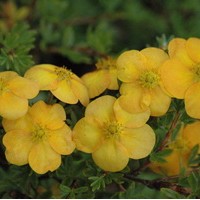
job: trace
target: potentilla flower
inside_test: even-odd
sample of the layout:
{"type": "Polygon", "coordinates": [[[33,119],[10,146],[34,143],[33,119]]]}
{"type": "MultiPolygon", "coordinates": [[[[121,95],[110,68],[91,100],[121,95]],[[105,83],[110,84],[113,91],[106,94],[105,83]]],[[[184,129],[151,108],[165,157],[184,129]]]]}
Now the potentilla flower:
{"type": "Polygon", "coordinates": [[[200,58],[199,54],[200,48],[200,39],[194,38],[190,38],[187,40],[179,38],[174,38],[176,39],[171,40],[168,46],[168,48],[170,59],[165,62],[161,69],[161,75],[164,85],[166,89],[172,96],[176,98],[185,100],[185,105],[187,113],[192,117],[196,118],[200,118],[200,100],[199,102],[200,96],[200,58]]]}
{"type": "Polygon", "coordinates": [[[150,115],[150,111],[148,110],[144,112],[136,114],[131,114],[122,109],[119,104],[118,100],[111,96],[106,95],[98,98],[91,102],[86,108],[85,117],[79,120],[75,126],[73,130],[73,140],[75,141],[77,149],[84,152],[88,153],[92,153],[92,157],[95,163],[101,168],[106,171],[116,172],[121,170],[128,164],[129,158],[136,159],[140,159],[145,157],[149,155],[154,146],[155,142],[155,136],[154,132],[151,127],[145,124],[148,119],[150,115]]]}
{"type": "Polygon", "coordinates": [[[92,72],[89,72],[83,75],[81,78],[83,80],[87,87],[89,92],[89,97],[92,98],[93,98],[100,95],[101,94],[107,89],[113,90],[117,90],[119,87],[117,79],[117,73],[116,60],[110,57],[106,58],[103,58],[98,61],[96,65],[96,70],[92,72]]]}
{"type": "Polygon", "coordinates": [[[39,92],[39,88],[37,84],[25,78],[19,76],[16,72],[12,71],[7,71],[3,72],[0,72],[0,116],[1,116],[8,119],[16,119],[25,115],[28,109],[28,99],[34,98],[38,93],[39,92]]]}
{"type": "Polygon", "coordinates": [[[120,89],[120,93],[121,95],[119,99],[120,104],[122,108],[129,112],[141,112],[150,107],[151,112],[151,116],[159,116],[164,115],[167,111],[170,105],[171,99],[163,87],[162,80],[159,70],[164,61],[168,59],[168,55],[162,50],[157,48],[149,47],[151,48],[146,48],[140,51],[134,50],[126,51],[119,56],[117,60],[118,73],[118,77],[122,82],[120,89]]]}
{"type": "Polygon", "coordinates": [[[64,109],[61,105],[57,104],[52,105],[48,105],[42,101],[39,101],[30,107],[26,115],[16,120],[3,119],[3,126],[6,132],[6,133],[3,137],[3,143],[6,148],[5,154],[8,161],[13,164],[21,166],[29,163],[30,167],[39,174],[43,174],[49,171],[54,171],[60,166],[61,162],[61,155],[67,155],[72,153],[75,147],[71,135],[71,129],[65,124],[66,116],[64,109]]]}
{"type": "Polygon", "coordinates": [[[85,107],[89,102],[89,98],[87,89],[82,80],[77,76],[69,70],[65,68],[59,67],[49,64],[41,64],[32,67],[25,73],[25,77],[37,82],[40,86],[40,90],[50,90],[53,95],[63,102],[71,104],[76,104],[80,99],[80,101],[85,107]]]}
{"type": "Polygon", "coordinates": [[[198,121],[187,125],[179,131],[178,135],[175,141],[169,142],[167,149],[171,149],[172,153],[165,157],[166,162],[162,163],[158,162],[152,162],[150,166],[150,167],[154,172],[164,174],[168,176],[178,175],[181,171],[182,168],[185,168],[186,171],[191,170],[191,168],[189,165],[188,161],[192,148],[196,145],[200,145],[200,131],[199,133],[200,127],[200,121],[198,121]]]}

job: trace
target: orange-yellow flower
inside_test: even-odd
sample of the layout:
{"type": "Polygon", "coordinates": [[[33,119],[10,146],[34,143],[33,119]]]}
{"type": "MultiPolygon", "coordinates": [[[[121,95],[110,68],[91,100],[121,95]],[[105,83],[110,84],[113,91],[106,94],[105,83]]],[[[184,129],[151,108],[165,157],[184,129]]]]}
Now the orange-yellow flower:
{"type": "Polygon", "coordinates": [[[6,148],[5,154],[8,161],[13,164],[21,166],[29,163],[30,167],[39,174],[43,174],[49,171],[54,171],[60,166],[61,162],[61,155],[66,155],[71,154],[75,147],[71,135],[71,130],[65,123],[66,117],[65,112],[62,106],[58,104],[50,105],[45,104],[43,101],[38,101],[29,109],[26,115],[16,120],[11,120],[3,119],[3,126],[6,132],[3,138],[3,143],[6,148]]]}
{"type": "Polygon", "coordinates": [[[6,71],[4,72],[0,72],[0,115],[5,118],[12,119],[16,119],[25,115],[28,109],[28,99],[34,98],[38,93],[39,91],[39,87],[33,82],[25,78],[19,76],[16,72],[10,71],[6,71]]]}
{"type": "Polygon", "coordinates": [[[145,124],[149,117],[150,111],[148,110],[142,113],[135,114],[131,114],[122,109],[119,105],[119,102],[114,97],[106,95],[98,98],[91,102],[87,107],[85,113],[85,117],[79,120],[75,126],[73,132],[73,140],[75,141],[77,149],[87,153],[92,153],[93,160],[99,167],[106,171],[116,172],[121,170],[128,164],[129,158],[136,159],[140,159],[145,157],[149,155],[155,143],[155,135],[151,127],[145,124]]]}
{"type": "Polygon", "coordinates": [[[182,168],[186,168],[184,169],[189,170],[191,169],[189,165],[188,160],[191,150],[194,146],[198,144],[200,145],[200,131],[199,133],[200,127],[200,122],[198,121],[191,124],[186,125],[185,127],[181,129],[178,135],[176,140],[172,142],[170,142],[167,148],[173,150],[171,154],[165,157],[166,162],[162,163],[156,162],[151,163],[150,167],[154,172],[164,174],[168,176],[178,175],[181,171],[182,168]]]}
{"type": "Polygon", "coordinates": [[[167,111],[170,105],[171,99],[166,93],[162,85],[162,81],[159,70],[164,61],[168,59],[168,55],[162,50],[157,48],[149,47],[151,48],[146,48],[140,51],[134,50],[126,51],[119,56],[117,60],[118,73],[118,77],[122,82],[120,89],[120,93],[121,95],[119,99],[120,104],[122,108],[129,112],[141,112],[150,107],[151,112],[151,116],[159,116],[164,115],[167,111]]]}
{"type": "Polygon", "coordinates": [[[168,46],[168,48],[170,59],[164,63],[161,69],[161,76],[165,87],[168,92],[174,97],[185,100],[185,105],[187,113],[192,117],[196,118],[200,118],[200,100],[199,102],[200,96],[200,53],[199,55],[200,47],[200,39],[194,38],[190,38],[187,40],[179,38],[174,38],[176,39],[171,40],[168,46]]]}
{"type": "Polygon", "coordinates": [[[32,67],[25,73],[25,77],[35,81],[39,84],[40,88],[40,90],[50,90],[55,97],[56,97],[63,102],[71,104],[76,104],[79,99],[81,103],[85,106],[89,103],[89,98],[87,89],[82,80],[77,76],[69,70],[49,64],[41,64],[32,67]]]}
{"type": "Polygon", "coordinates": [[[106,58],[103,58],[98,61],[96,65],[97,69],[95,71],[84,74],[81,78],[83,80],[87,87],[89,92],[89,97],[92,98],[93,98],[100,95],[101,94],[107,89],[113,90],[117,90],[119,87],[117,79],[117,73],[116,60],[110,57],[106,58]]]}

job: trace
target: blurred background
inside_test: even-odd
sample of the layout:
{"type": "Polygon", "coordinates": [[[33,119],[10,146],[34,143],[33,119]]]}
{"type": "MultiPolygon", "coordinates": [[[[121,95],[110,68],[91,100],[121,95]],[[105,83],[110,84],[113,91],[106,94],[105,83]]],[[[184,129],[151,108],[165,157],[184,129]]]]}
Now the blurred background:
{"type": "Polygon", "coordinates": [[[25,70],[34,64],[41,63],[51,63],[60,66],[66,66],[79,75],[92,70],[98,58],[108,56],[117,56],[123,51],[129,49],[135,49],[140,50],[148,46],[158,46],[165,49],[168,41],[173,37],[181,37],[186,38],[195,36],[200,37],[200,5],[198,0],[181,0],[183,1],[169,0],[165,1],[161,0],[66,0],[0,0],[0,61],[1,71],[7,69],[13,69],[23,74],[25,70]]]}

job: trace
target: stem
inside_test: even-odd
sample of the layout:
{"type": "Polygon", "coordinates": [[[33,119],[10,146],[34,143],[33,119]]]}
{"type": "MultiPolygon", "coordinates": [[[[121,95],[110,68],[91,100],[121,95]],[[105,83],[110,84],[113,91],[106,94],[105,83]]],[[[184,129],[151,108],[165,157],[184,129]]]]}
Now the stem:
{"type": "Polygon", "coordinates": [[[181,113],[177,112],[174,118],[168,131],[166,134],[166,135],[160,146],[156,151],[157,152],[162,151],[166,146],[168,142],[169,138],[171,135],[171,134],[177,125],[180,115],[180,114],[181,113]]]}

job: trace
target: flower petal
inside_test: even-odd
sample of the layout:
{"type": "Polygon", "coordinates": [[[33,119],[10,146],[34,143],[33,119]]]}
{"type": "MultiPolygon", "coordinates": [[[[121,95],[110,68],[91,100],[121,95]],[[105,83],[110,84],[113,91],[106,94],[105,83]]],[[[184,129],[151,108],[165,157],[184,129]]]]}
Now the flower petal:
{"type": "Polygon", "coordinates": [[[11,119],[13,120],[23,116],[24,115],[25,115],[28,109],[28,100],[26,99],[21,98],[17,96],[10,92],[5,92],[1,95],[0,96],[0,115],[4,117],[4,118],[11,119]]]}
{"type": "Polygon", "coordinates": [[[53,171],[57,169],[60,166],[61,162],[61,155],[60,155],[53,150],[50,145],[47,141],[41,141],[41,142],[34,144],[34,145],[31,150],[28,158],[30,167],[37,173],[39,174],[43,174],[49,171],[53,171]]]}
{"type": "Polygon", "coordinates": [[[153,130],[149,125],[145,124],[145,125],[139,128],[131,129],[124,129],[124,132],[120,139],[121,144],[126,148],[129,154],[129,157],[135,159],[140,159],[145,157],[149,155],[151,152],[155,144],[155,134],[153,130]]]}
{"type": "Polygon", "coordinates": [[[38,85],[34,82],[28,79],[27,79],[19,76],[15,78],[10,81],[8,87],[14,94],[20,97],[29,99],[33,98],[39,93],[39,89],[38,85]]]}
{"type": "Polygon", "coordinates": [[[56,97],[63,102],[71,104],[76,104],[78,101],[78,99],[74,93],[68,81],[64,80],[59,82],[56,89],[55,90],[51,90],[52,94],[56,97]]]}
{"type": "Polygon", "coordinates": [[[171,102],[171,98],[163,92],[161,88],[158,86],[154,88],[151,91],[151,105],[150,103],[151,116],[161,116],[165,114],[168,110],[171,102]]]}
{"type": "Polygon", "coordinates": [[[149,48],[146,48],[140,51],[146,58],[147,59],[148,67],[148,68],[152,69],[153,68],[159,68],[165,60],[167,60],[169,57],[167,53],[165,53],[165,51],[161,49],[152,47],[147,47],[149,48]]]}
{"type": "Polygon", "coordinates": [[[84,82],[88,89],[89,95],[90,98],[94,98],[94,97],[98,96],[105,91],[108,86],[110,82],[107,70],[97,70],[89,73],[87,73],[80,78],[84,81],[84,82]]]}
{"type": "Polygon", "coordinates": [[[87,88],[84,84],[80,78],[81,82],[74,79],[71,79],[71,88],[76,97],[79,99],[82,105],[87,106],[89,102],[89,96],[87,88]]]}
{"type": "Polygon", "coordinates": [[[169,155],[165,157],[166,162],[162,163],[156,162],[152,162],[149,166],[149,168],[153,171],[157,173],[164,174],[166,176],[173,176],[178,175],[183,167],[187,168],[188,166],[188,159],[189,155],[186,154],[181,152],[182,151],[173,150],[173,152],[169,155]]]}
{"type": "Polygon", "coordinates": [[[91,102],[87,107],[85,112],[85,116],[95,120],[100,124],[102,125],[106,122],[115,120],[114,115],[113,106],[116,99],[112,96],[106,95],[98,98],[91,102]]]}
{"type": "Polygon", "coordinates": [[[9,120],[4,118],[2,121],[2,123],[3,127],[6,132],[13,130],[22,130],[28,132],[31,130],[33,130],[33,127],[32,120],[28,114],[27,112],[27,114],[15,120],[9,120]]]}
{"type": "Polygon", "coordinates": [[[186,48],[186,40],[181,38],[176,38],[172,39],[169,43],[168,47],[168,51],[170,58],[175,58],[181,61],[183,64],[188,65],[192,65],[193,63],[193,62],[189,56],[187,51],[186,48]]]}
{"type": "Polygon", "coordinates": [[[147,110],[150,104],[151,100],[150,93],[146,90],[139,86],[135,84],[127,83],[122,83],[120,90],[121,95],[119,98],[119,102],[120,106],[128,112],[133,113],[143,112],[147,110]]]}
{"type": "MultiPolygon", "coordinates": [[[[196,145],[199,144],[200,146],[200,122],[198,121],[196,122],[195,122],[191,124],[187,124],[185,128],[183,130],[182,136],[185,141],[187,142],[187,146],[191,149],[196,145]]],[[[198,152],[199,154],[200,152],[200,148],[198,152]]]]}
{"type": "Polygon", "coordinates": [[[65,124],[64,120],[66,119],[66,116],[64,108],[59,104],[57,104],[49,105],[42,101],[38,101],[28,110],[30,111],[28,111],[34,121],[39,124],[44,125],[45,125],[45,127],[51,130],[55,130],[61,128],[65,124]]]}
{"type": "Polygon", "coordinates": [[[95,124],[93,120],[91,122],[89,118],[85,117],[85,118],[80,119],[76,124],[73,130],[73,141],[75,142],[76,146],[77,149],[87,153],[91,153],[95,151],[102,142],[103,130],[95,124]]]}
{"type": "Polygon", "coordinates": [[[58,153],[64,155],[68,155],[72,153],[75,147],[75,145],[73,141],[72,140],[72,136],[71,129],[66,125],[65,125],[61,128],[50,132],[48,137],[48,141],[53,149],[58,153]]]}
{"type": "Polygon", "coordinates": [[[16,72],[12,71],[2,71],[4,72],[0,72],[0,79],[2,79],[7,83],[11,80],[17,77],[19,77],[19,76],[16,72]]]}
{"type": "Polygon", "coordinates": [[[176,98],[183,99],[185,95],[185,93],[188,88],[193,82],[193,78],[194,76],[191,70],[190,71],[190,67],[183,64],[178,60],[176,59],[173,59],[166,61],[162,66],[160,70],[161,76],[165,89],[176,98]]]}
{"type": "Polygon", "coordinates": [[[189,87],[190,88],[186,91],[185,98],[185,108],[188,115],[194,118],[199,118],[200,120],[200,100],[199,102],[200,96],[200,83],[196,83],[189,87]]]}
{"type": "Polygon", "coordinates": [[[117,60],[118,77],[121,81],[126,82],[131,82],[136,81],[140,74],[140,71],[146,69],[145,67],[146,65],[146,58],[139,51],[135,50],[129,50],[131,51],[126,51],[119,56],[117,60]]]}
{"type": "Polygon", "coordinates": [[[115,172],[120,171],[124,169],[128,163],[129,159],[126,151],[121,144],[111,139],[109,141],[109,139],[105,141],[98,150],[93,153],[92,154],[93,159],[96,164],[97,165],[101,168],[106,171],[115,172]]]}
{"type": "Polygon", "coordinates": [[[150,116],[150,111],[148,108],[146,111],[139,113],[130,113],[121,108],[120,103],[119,105],[119,100],[116,100],[115,104],[114,105],[114,110],[116,118],[119,123],[123,124],[124,127],[131,128],[135,128],[143,126],[146,123],[150,116]]]}
{"type": "Polygon", "coordinates": [[[110,82],[108,86],[108,89],[113,90],[118,90],[119,88],[119,86],[117,77],[118,73],[116,68],[110,68],[109,71],[109,78],[110,82]]]}
{"type": "Polygon", "coordinates": [[[31,135],[30,132],[27,132],[23,130],[14,130],[6,133],[3,138],[3,143],[6,148],[6,153],[5,151],[6,158],[10,163],[15,164],[20,166],[28,163],[28,156],[33,144],[31,139],[31,135]]]}
{"type": "Polygon", "coordinates": [[[57,86],[57,75],[54,73],[56,66],[49,64],[42,64],[40,65],[36,65],[32,67],[28,70],[27,70],[25,74],[25,78],[27,78],[34,81],[39,84],[40,90],[51,90],[56,88],[57,86]]]}
{"type": "Polygon", "coordinates": [[[186,48],[187,52],[190,57],[194,62],[199,63],[200,61],[200,54],[199,56],[200,48],[200,39],[198,38],[189,38],[186,43],[186,48]]]}

